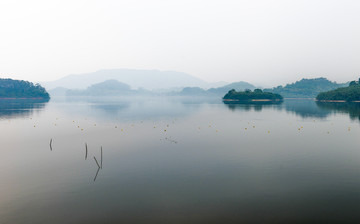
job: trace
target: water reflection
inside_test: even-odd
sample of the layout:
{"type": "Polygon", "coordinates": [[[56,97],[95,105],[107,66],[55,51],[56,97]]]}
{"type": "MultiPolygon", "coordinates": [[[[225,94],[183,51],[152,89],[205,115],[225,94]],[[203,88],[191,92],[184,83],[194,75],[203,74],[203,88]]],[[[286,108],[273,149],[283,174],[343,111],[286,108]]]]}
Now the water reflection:
{"type": "Polygon", "coordinates": [[[209,99],[204,101],[192,100],[189,98],[178,98],[156,97],[138,97],[134,99],[129,97],[124,97],[110,98],[112,97],[102,98],[68,98],[59,104],[53,104],[57,106],[61,106],[57,109],[65,111],[68,114],[80,114],[87,117],[99,118],[102,120],[132,120],[145,120],[149,119],[158,120],[166,118],[181,117],[185,117],[197,111],[205,104],[222,102],[219,100],[209,99]]]}
{"type": "Polygon", "coordinates": [[[46,103],[50,100],[38,99],[0,99],[0,119],[5,119],[23,117],[28,117],[32,115],[35,111],[39,111],[43,109],[46,105],[46,103]]]}
{"type": "Polygon", "coordinates": [[[334,112],[335,113],[348,113],[350,118],[351,119],[360,121],[360,103],[354,102],[316,102],[317,106],[322,109],[334,112]]]}
{"type": "Polygon", "coordinates": [[[282,101],[272,102],[274,101],[267,101],[249,102],[238,102],[224,101],[224,103],[231,111],[240,110],[250,111],[252,110],[261,112],[263,108],[279,108],[279,105],[282,104],[282,101]]]}
{"type": "Polygon", "coordinates": [[[289,99],[285,101],[284,105],[283,105],[285,110],[291,113],[294,113],[299,116],[303,118],[313,118],[324,119],[330,115],[331,114],[331,110],[324,108],[319,107],[314,99],[289,99]]]}
{"type": "Polygon", "coordinates": [[[319,107],[313,99],[288,99],[282,102],[250,102],[252,103],[244,102],[224,102],[227,107],[232,111],[237,110],[251,111],[252,110],[260,112],[264,109],[284,110],[290,113],[292,113],[303,118],[312,118],[323,119],[327,117],[332,113],[330,108],[319,107]]]}
{"type": "Polygon", "coordinates": [[[351,131],[345,131],[349,126],[347,116],[339,115],[332,118],[332,126],[328,121],[312,123],[299,121],[298,116],[306,117],[334,115],[334,108],[324,108],[311,101],[286,101],[282,104],[261,104],[251,105],[198,103],[155,99],[147,101],[129,101],[129,106],[118,109],[116,113],[107,113],[109,108],[103,102],[89,103],[51,103],[35,121],[42,124],[33,129],[33,121],[27,120],[19,122],[0,122],[3,133],[0,162],[1,191],[0,210],[0,223],[215,223],[283,223],[331,223],[335,221],[351,223],[359,221],[360,181],[360,160],[358,150],[360,126],[353,124],[351,131]],[[159,119],[168,116],[191,115],[171,122],[167,120],[156,122],[156,129],[152,119],[130,128],[129,123],[118,121],[134,114],[133,120],[150,116],[158,110],[159,119]],[[129,127],[126,131],[105,123],[81,120],[88,114],[99,116],[103,115],[115,125],[129,127]],[[102,145],[105,151],[105,169],[101,169],[103,165],[102,145]],[[83,131],[76,127],[80,124],[88,128],[83,131]],[[57,116],[58,126],[51,125],[57,116]],[[49,140],[53,151],[49,153],[49,140]],[[298,130],[303,124],[305,129],[298,130]]]}
{"type": "MultiPolygon", "coordinates": [[[[144,120],[151,119],[155,120],[167,118],[182,117],[186,117],[200,110],[205,105],[215,105],[213,104],[223,105],[232,111],[241,110],[250,112],[251,111],[261,112],[264,109],[271,109],[281,111],[285,111],[305,119],[325,119],[335,112],[349,113],[351,118],[360,120],[360,104],[356,103],[323,103],[317,102],[313,99],[288,99],[278,102],[267,101],[255,102],[223,102],[219,99],[209,98],[170,97],[138,97],[134,99],[128,97],[116,98],[99,98],[93,97],[81,98],[68,98],[62,102],[70,105],[65,107],[61,103],[61,110],[65,109],[68,114],[81,114],[87,117],[101,118],[107,120],[144,120]]],[[[34,104],[39,108],[45,106],[42,104],[34,104]]],[[[18,112],[26,113],[27,110],[18,112]]]]}

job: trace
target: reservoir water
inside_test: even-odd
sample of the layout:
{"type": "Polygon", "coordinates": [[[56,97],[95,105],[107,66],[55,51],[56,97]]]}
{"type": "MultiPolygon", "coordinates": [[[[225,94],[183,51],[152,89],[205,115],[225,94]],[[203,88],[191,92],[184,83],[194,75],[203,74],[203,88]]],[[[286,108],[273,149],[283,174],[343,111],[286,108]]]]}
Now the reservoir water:
{"type": "Polygon", "coordinates": [[[42,223],[331,223],[360,223],[360,104],[333,104],[318,103],[313,100],[286,100],[281,104],[225,104],[217,100],[201,100],[174,98],[101,99],[53,100],[49,102],[18,100],[0,100],[0,222],[5,224],[42,223]]]}

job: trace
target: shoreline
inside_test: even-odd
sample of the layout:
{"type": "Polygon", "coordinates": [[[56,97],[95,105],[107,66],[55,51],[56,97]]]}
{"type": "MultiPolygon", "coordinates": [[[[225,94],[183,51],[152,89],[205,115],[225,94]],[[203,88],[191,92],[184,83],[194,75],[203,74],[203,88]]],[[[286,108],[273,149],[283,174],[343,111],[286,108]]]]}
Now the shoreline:
{"type": "Polygon", "coordinates": [[[346,103],[351,102],[356,103],[360,103],[360,101],[353,101],[339,100],[315,100],[319,102],[332,103],[346,103]]]}
{"type": "Polygon", "coordinates": [[[41,100],[47,100],[47,98],[39,97],[33,97],[29,98],[23,97],[18,98],[14,97],[0,97],[0,100],[14,100],[19,99],[23,100],[28,99],[36,100],[34,99],[41,100]]]}
{"type": "Polygon", "coordinates": [[[245,100],[229,99],[223,99],[224,102],[278,102],[282,100],[278,100],[264,99],[253,99],[245,100]]]}

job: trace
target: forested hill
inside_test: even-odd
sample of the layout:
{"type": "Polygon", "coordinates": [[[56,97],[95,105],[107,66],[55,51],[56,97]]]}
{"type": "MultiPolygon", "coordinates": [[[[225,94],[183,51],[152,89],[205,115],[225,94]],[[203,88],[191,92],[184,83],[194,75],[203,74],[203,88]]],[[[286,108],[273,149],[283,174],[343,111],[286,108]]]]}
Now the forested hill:
{"type": "Polygon", "coordinates": [[[317,78],[313,79],[303,79],[294,83],[290,84],[288,84],[285,86],[280,86],[270,89],[264,89],[265,92],[277,93],[287,98],[314,98],[321,92],[323,92],[335,89],[346,86],[348,84],[339,84],[335,82],[332,82],[325,78],[317,78]]]}
{"type": "Polygon", "coordinates": [[[355,101],[360,101],[360,78],[359,81],[351,81],[348,87],[344,87],[329,91],[320,93],[317,97],[316,99],[320,101],[346,101],[350,102],[355,101]]]}
{"type": "Polygon", "coordinates": [[[238,92],[233,89],[229,91],[223,98],[224,101],[247,101],[260,100],[279,101],[283,99],[282,95],[266,92],[264,92],[260,89],[255,89],[254,91],[248,90],[238,92]]]}
{"type": "Polygon", "coordinates": [[[46,90],[39,84],[34,84],[31,82],[26,81],[22,80],[4,79],[0,79],[0,98],[36,98],[49,99],[50,97],[46,90]]]}

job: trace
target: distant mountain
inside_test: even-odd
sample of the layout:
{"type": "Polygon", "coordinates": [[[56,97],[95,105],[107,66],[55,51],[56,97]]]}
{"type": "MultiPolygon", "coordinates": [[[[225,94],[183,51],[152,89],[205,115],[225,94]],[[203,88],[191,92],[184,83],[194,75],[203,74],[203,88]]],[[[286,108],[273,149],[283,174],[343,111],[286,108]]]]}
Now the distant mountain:
{"type": "Polygon", "coordinates": [[[83,74],[75,75],[70,75],[55,81],[41,83],[48,89],[53,89],[57,87],[61,87],[71,89],[84,89],[92,85],[108,80],[116,80],[120,82],[126,83],[133,89],[144,88],[150,90],[160,89],[164,89],[190,87],[196,87],[207,88],[209,87],[209,83],[188,74],[180,72],[170,71],[148,70],[120,69],[113,69],[111,70],[100,70],[96,72],[92,73],[83,74]]]}
{"type": "Polygon", "coordinates": [[[199,87],[186,87],[176,95],[189,96],[203,96],[208,94],[209,93],[205,90],[199,87]]]}
{"type": "Polygon", "coordinates": [[[52,89],[48,90],[48,92],[52,97],[55,96],[57,97],[62,96],[62,97],[66,95],[66,93],[69,89],[61,87],[59,87],[52,89]]]}
{"type": "Polygon", "coordinates": [[[288,84],[285,86],[280,86],[270,89],[264,89],[265,92],[269,92],[279,94],[286,98],[314,98],[321,92],[332,90],[341,87],[346,86],[346,84],[339,84],[335,82],[332,82],[325,78],[316,78],[314,79],[303,79],[294,83],[290,84],[288,84]]]}
{"type": "Polygon", "coordinates": [[[22,80],[4,79],[0,79],[0,98],[34,98],[49,99],[50,97],[46,90],[39,84],[34,84],[30,82],[22,80]]]}
{"type": "Polygon", "coordinates": [[[130,86],[124,83],[122,83],[116,80],[106,80],[106,81],[96,84],[93,85],[84,90],[68,90],[66,93],[67,96],[112,96],[127,95],[134,94],[138,91],[132,90],[131,90],[130,86]]]}
{"type": "Polygon", "coordinates": [[[199,87],[190,87],[182,88],[184,89],[177,94],[177,95],[188,96],[186,95],[207,96],[224,96],[229,90],[234,89],[238,91],[243,91],[248,89],[253,90],[257,87],[251,84],[246,82],[240,81],[241,82],[236,82],[217,88],[211,88],[207,90],[205,90],[199,87]]]}
{"type": "Polygon", "coordinates": [[[207,92],[222,96],[226,94],[228,91],[233,89],[237,91],[243,91],[247,89],[254,90],[256,87],[253,85],[249,83],[242,81],[238,82],[236,82],[217,88],[212,88],[207,91],[207,92]]]}

